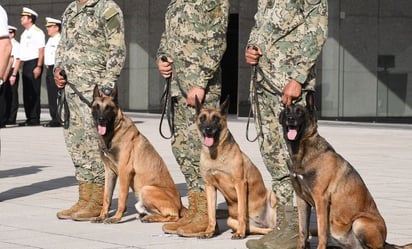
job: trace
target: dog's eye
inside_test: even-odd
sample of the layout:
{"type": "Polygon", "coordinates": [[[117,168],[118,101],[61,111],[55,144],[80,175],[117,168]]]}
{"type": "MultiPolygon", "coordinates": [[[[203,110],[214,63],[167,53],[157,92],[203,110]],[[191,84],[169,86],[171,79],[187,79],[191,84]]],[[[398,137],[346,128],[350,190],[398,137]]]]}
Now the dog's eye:
{"type": "Polygon", "coordinates": [[[216,123],[219,122],[219,117],[215,116],[217,115],[212,115],[212,121],[216,123]]]}
{"type": "Polygon", "coordinates": [[[205,115],[201,115],[199,118],[200,121],[203,122],[206,120],[206,116],[205,115]]]}

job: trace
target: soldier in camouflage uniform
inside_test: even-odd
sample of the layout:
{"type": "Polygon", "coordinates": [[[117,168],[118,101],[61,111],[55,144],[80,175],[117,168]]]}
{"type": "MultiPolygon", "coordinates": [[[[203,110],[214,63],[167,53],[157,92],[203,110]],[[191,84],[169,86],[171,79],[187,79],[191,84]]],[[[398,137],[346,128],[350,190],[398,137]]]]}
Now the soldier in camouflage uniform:
{"type": "Polygon", "coordinates": [[[61,219],[88,220],[99,215],[102,205],[104,185],[104,167],[100,157],[98,142],[98,134],[93,121],[90,107],[80,99],[79,95],[75,93],[70,86],[65,87],[67,82],[60,74],[61,70],[65,70],[68,82],[72,83],[79,92],[88,100],[93,100],[93,90],[96,83],[106,93],[111,91],[118,79],[124,64],[126,51],[124,37],[124,24],[122,11],[114,1],[108,0],[77,0],[68,5],[62,17],[62,27],[61,40],[56,53],[56,57],[54,75],[57,88],[64,88],[70,112],[69,127],[64,132],[66,145],[75,167],[75,176],[79,183],[79,199],[71,208],[58,212],[57,217],[61,219]]]}
{"type": "Polygon", "coordinates": [[[272,177],[272,187],[276,194],[278,203],[277,214],[277,225],[273,232],[264,236],[258,240],[249,240],[247,244],[248,248],[279,248],[283,249],[296,248],[298,236],[297,215],[297,209],[293,205],[293,187],[290,180],[288,167],[289,155],[284,141],[282,128],[278,120],[279,115],[284,105],[289,105],[293,102],[305,105],[304,96],[307,91],[314,91],[315,83],[315,63],[327,38],[327,29],[328,17],[327,0],[258,0],[258,10],[255,16],[255,24],[251,32],[245,54],[246,62],[254,67],[254,72],[251,84],[251,97],[257,131],[260,135],[258,140],[262,157],[265,164],[272,177]]]}
{"type": "Polygon", "coordinates": [[[163,231],[167,233],[176,233],[182,236],[193,237],[204,231],[208,225],[206,196],[199,170],[201,144],[195,123],[195,95],[207,106],[216,107],[220,101],[221,79],[220,62],[226,48],[226,35],[229,11],[229,0],[172,0],[168,6],[165,18],[165,30],[162,35],[157,55],[158,61],[158,68],[162,76],[171,80],[172,111],[174,118],[174,130],[171,145],[175,157],[185,178],[188,190],[189,210],[178,222],[163,225],[163,231]],[[167,62],[160,60],[163,56],[167,57],[167,62]]]}

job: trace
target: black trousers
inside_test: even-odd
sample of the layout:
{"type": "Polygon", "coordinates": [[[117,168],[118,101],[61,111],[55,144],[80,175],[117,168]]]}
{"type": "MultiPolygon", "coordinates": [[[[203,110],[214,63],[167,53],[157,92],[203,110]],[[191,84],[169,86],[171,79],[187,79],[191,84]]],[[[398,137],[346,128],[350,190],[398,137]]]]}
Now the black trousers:
{"type": "Polygon", "coordinates": [[[46,81],[48,97],[48,103],[49,111],[51,118],[52,122],[56,122],[58,121],[57,116],[57,105],[58,89],[55,83],[54,78],[53,72],[54,66],[52,65],[50,66],[46,66],[46,81]]]}
{"type": "Polygon", "coordinates": [[[34,79],[33,71],[37,65],[38,59],[32,59],[34,60],[24,61],[23,66],[22,74],[23,84],[23,98],[25,114],[27,119],[27,122],[38,123],[40,122],[40,101],[41,79],[41,73],[38,78],[34,79]]]}
{"type": "Polygon", "coordinates": [[[7,122],[6,111],[6,92],[5,83],[2,84],[4,85],[0,86],[0,128],[4,126],[5,126],[6,122],[7,122]]]}
{"type": "MultiPolygon", "coordinates": [[[[6,113],[7,123],[12,124],[16,123],[17,114],[19,105],[18,94],[18,90],[20,74],[21,73],[17,72],[15,80],[15,84],[11,87],[9,80],[5,81],[6,91],[6,97],[5,95],[6,101],[6,113]]],[[[9,76],[8,80],[9,79],[12,74],[14,69],[11,69],[9,76]]]]}

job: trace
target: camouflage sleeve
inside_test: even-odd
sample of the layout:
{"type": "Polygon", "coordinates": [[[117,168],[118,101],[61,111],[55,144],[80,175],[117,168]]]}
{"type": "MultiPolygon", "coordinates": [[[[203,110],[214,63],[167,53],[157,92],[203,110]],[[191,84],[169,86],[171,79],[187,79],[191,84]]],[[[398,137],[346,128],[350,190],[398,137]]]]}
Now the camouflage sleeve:
{"type": "Polygon", "coordinates": [[[201,51],[200,55],[203,57],[202,63],[198,65],[202,70],[200,70],[200,77],[204,81],[199,81],[198,86],[204,88],[206,88],[208,82],[213,76],[216,71],[220,66],[220,63],[226,49],[226,36],[228,23],[229,9],[229,0],[222,0],[220,5],[216,7],[209,5],[208,7],[208,11],[211,19],[214,20],[207,32],[207,46],[205,47],[205,51],[201,51]]]}
{"type": "Polygon", "coordinates": [[[264,14],[263,16],[264,11],[265,1],[263,0],[259,0],[258,2],[257,11],[254,17],[255,21],[255,23],[250,33],[250,34],[247,46],[248,45],[257,45],[261,43],[260,41],[259,43],[259,31],[262,24],[261,20],[264,19],[264,14]]]}
{"type": "Polygon", "coordinates": [[[187,60],[191,60],[186,71],[196,73],[198,79],[196,82],[192,82],[196,86],[202,88],[206,88],[209,80],[211,79],[216,71],[220,67],[220,62],[226,49],[226,35],[228,22],[229,8],[229,0],[222,0],[218,1],[206,1],[206,13],[199,13],[199,18],[203,18],[196,27],[202,32],[195,32],[194,36],[199,36],[205,33],[205,37],[196,37],[201,40],[202,46],[194,46],[193,50],[187,60]]]}
{"type": "Polygon", "coordinates": [[[119,77],[125,62],[126,53],[126,49],[124,37],[124,23],[123,14],[120,8],[113,2],[104,12],[105,26],[106,40],[107,38],[108,53],[107,57],[108,59],[106,65],[106,76],[104,82],[102,83],[102,87],[108,87],[113,88],[119,77]]]}
{"type": "Polygon", "coordinates": [[[319,4],[310,9],[306,19],[303,25],[305,31],[301,40],[300,48],[300,52],[294,60],[295,64],[294,71],[290,75],[291,78],[297,80],[298,82],[305,83],[306,80],[311,69],[314,65],[318,57],[327,38],[328,28],[328,11],[327,0],[321,0],[319,4]]]}
{"type": "Polygon", "coordinates": [[[249,45],[252,44],[259,46],[264,51],[266,50],[266,46],[269,46],[290,33],[293,29],[302,24],[304,20],[303,7],[305,0],[260,0],[258,3],[258,10],[255,16],[255,25],[252,29],[248,43],[249,45]]]}
{"type": "Polygon", "coordinates": [[[167,42],[166,36],[166,32],[163,32],[161,36],[160,43],[157,53],[157,58],[159,58],[164,55],[166,55],[167,57],[168,53],[166,51],[166,40],[167,42]]]}
{"type": "Polygon", "coordinates": [[[62,68],[62,63],[64,60],[64,51],[67,51],[66,45],[67,43],[67,38],[65,30],[68,24],[67,23],[67,13],[69,9],[71,9],[73,4],[75,4],[75,2],[74,2],[70,4],[69,5],[66,9],[62,15],[61,20],[62,20],[61,31],[61,38],[57,47],[57,49],[55,53],[55,63],[54,68],[62,68]]]}

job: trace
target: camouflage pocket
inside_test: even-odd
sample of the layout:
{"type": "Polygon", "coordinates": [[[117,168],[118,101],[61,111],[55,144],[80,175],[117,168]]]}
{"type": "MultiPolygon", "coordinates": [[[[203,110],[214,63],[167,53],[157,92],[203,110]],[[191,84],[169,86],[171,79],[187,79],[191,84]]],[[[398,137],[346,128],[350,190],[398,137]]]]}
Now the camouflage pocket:
{"type": "Polygon", "coordinates": [[[104,13],[104,17],[106,21],[107,28],[110,30],[118,28],[120,25],[121,24],[118,10],[114,8],[110,8],[104,13]]]}
{"type": "Polygon", "coordinates": [[[224,17],[225,17],[224,8],[225,8],[224,4],[225,0],[218,1],[214,0],[210,0],[212,1],[206,1],[205,6],[205,10],[208,14],[210,19],[210,23],[214,23],[213,24],[221,22],[221,18],[224,17]]]}

